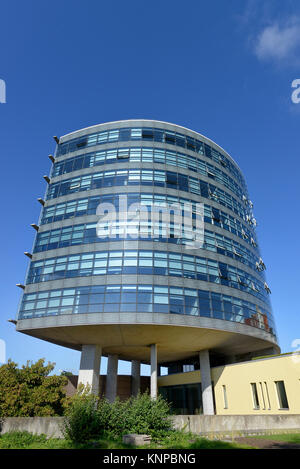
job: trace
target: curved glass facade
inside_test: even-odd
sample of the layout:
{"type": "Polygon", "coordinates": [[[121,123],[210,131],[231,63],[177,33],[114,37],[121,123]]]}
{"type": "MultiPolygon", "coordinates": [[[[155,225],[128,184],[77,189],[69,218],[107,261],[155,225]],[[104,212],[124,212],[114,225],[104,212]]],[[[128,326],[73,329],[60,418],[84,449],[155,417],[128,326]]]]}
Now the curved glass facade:
{"type": "Polygon", "coordinates": [[[267,293],[264,287],[264,279],[259,274],[255,275],[233,266],[207,258],[172,252],[156,251],[147,251],[140,249],[139,250],[105,251],[78,254],[45,259],[31,263],[26,282],[28,284],[60,279],[85,276],[127,274],[175,276],[201,280],[225,285],[245,291],[268,302],[267,293]]]}
{"type": "Polygon", "coordinates": [[[49,188],[47,194],[47,200],[53,199],[74,193],[110,187],[125,186],[134,186],[138,185],[160,187],[183,191],[216,201],[234,212],[244,220],[249,219],[249,222],[253,223],[253,218],[245,204],[240,203],[239,198],[234,196],[214,185],[197,178],[175,172],[147,169],[123,169],[119,170],[112,170],[84,175],[52,183],[49,188]]]}
{"type": "MultiPolygon", "coordinates": [[[[180,197],[151,193],[129,193],[125,194],[121,192],[117,194],[112,194],[102,195],[56,203],[52,205],[47,205],[42,214],[40,224],[46,224],[62,220],[85,215],[95,215],[98,205],[106,203],[112,204],[117,211],[119,207],[120,196],[126,196],[128,207],[132,204],[138,203],[147,207],[153,205],[162,207],[173,204],[180,204],[183,208],[186,203],[192,204],[193,217],[196,218],[197,203],[196,200],[180,197]]],[[[245,240],[253,246],[257,247],[255,239],[256,239],[255,233],[249,230],[249,226],[244,221],[233,215],[212,205],[204,204],[204,221],[221,227],[245,240]]]]}
{"type": "Polygon", "coordinates": [[[135,147],[130,147],[126,148],[118,148],[85,154],[80,154],[74,157],[55,163],[51,173],[51,178],[75,171],[96,166],[119,163],[119,162],[127,163],[150,163],[165,164],[182,168],[201,174],[208,177],[213,180],[222,184],[240,197],[244,194],[246,196],[244,187],[239,184],[230,176],[216,166],[202,160],[200,158],[174,151],[166,150],[161,148],[135,147]]]}
{"type": "MultiPolygon", "coordinates": [[[[71,231],[69,227],[42,233],[38,235],[34,252],[40,252],[62,247],[71,246],[78,244],[86,244],[110,241],[118,241],[126,238],[116,233],[115,239],[105,238],[98,238],[96,231],[96,224],[87,224],[73,227],[71,231]]],[[[265,270],[260,265],[260,258],[243,245],[226,236],[221,235],[209,230],[205,229],[204,234],[204,241],[202,247],[205,251],[217,252],[231,258],[235,259],[239,262],[259,271],[265,270]]],[[[185,244],[185,239],[181,238],[165,238],[158,235],[152,238],[157,241],[175,244],[185,244]]],[[[168,225],[171,233],[174,226],[168,225]]],[[[143,240],[142,236],[136,236],[136,239],[143,240]]],[[[150,225],[149,230],[149,234],[151,234],[152,227],[150,225]]]]}
{"type": "Polygon", "coordinates": [[[171,131],[163,129],[151,127],[136,127],[120,128],[116,128],[86,135],[69,140],[59,145],[56,152],[57,157],[68,155],[83,148],[89,148],[98,145],[103,145],[108,143],[130,141],[156,142],[187,149],[195,154],[203,155],[227,169],[243,185],[246,191],[246,185],[242,174],[223,151],[215,149],[214,147],[204,142],[198,137],[197,138],[186,135],[181,132],[171,131]]]}
{"type": "Polygon", "coordinates": [[[270,335],[274,342],[275,328],[269,297],[271,292],[265,278],[265,265],[260,254],[255,230],[256,224],[243,175],[238,167],[226,152],[200,135],[174,125],[151,121],[142,126],[124,122],[103,124],[98,132],[88,128],[62,138],[58,144],[36,236],[19,311],[19,319],[27,319],[66,315],[96,313],[160,313],[203,317],[243,324],[261,330],[270,335]],[[107,221],[103,213],[99,215],[99,206],[112,207],[117,213],[124,198],[126,209],[138,205],[148,215],[134,224],[132,232],[128,229],[128,220],[107,221]],[[150,218],[153,205],[163,214],[171,204],[177,205],[182,213],[187,203],[191,208],[191,224],[187,227],[172,218],[150,218]],[[196,237],[198,215],[204,224],[201,246],[193,247],[192,242],[196,237]],[[181,237],[176,234],[180,226],[181,237]]]}
{"type": "Polygon", "coordinates": [[[110,285],[83,287],[77,287],[70,289],[57,289],[38,293],[24,294],[19,313],[19,319],[49,316],[106,312],[106,313],[135,312],[181,314],[205,317],[231,321],[262,328],[268,332],[274,334],[274,325],[267,309],[259,308],[255,303],[246,301],[236,297],[198,289],[152,285],[115,285],[110,285]]]}

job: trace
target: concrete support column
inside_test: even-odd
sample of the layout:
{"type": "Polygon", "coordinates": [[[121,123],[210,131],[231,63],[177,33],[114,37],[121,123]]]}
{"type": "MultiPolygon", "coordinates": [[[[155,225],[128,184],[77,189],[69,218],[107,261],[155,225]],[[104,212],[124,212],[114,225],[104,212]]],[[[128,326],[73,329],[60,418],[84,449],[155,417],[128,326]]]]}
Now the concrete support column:
{"type": "Polygon", "coordinates": [[[92,393],[98,395],[99,393],[99,379],[100,371],[101,355],[102,351],[100,346],[96,345],[82,345],[82,350],[81,355],[79,375],[78,380],[78,384],[89,385],[92,393]]]}
{"type": "Polygon", "coordinates": [[[151,348],[151,383],[150,387],[151,389],[150,394],[152,399],[156,399],[157,397],[157,345],[152,343],[151,348]]]}
{"type": "Polygon", "coordinates": [[[114,402],[116,398],[117,392],[117,382],[118,360],[118,355],[108,355],[107,371],[106,382],[106,391],[105,395],[109,402],[114,402]]]}
{"type": "Polygon", "coordinates": [[[211,375],[210,369],[209,350],[204,350],[199,353],[200,368],[201,378],[202,394],[203,410],[203,414],[208,415],[213,415],[214,413],[213,394],[212,390],[211,375]]]}
{"type": "Polygon", "coordinates": [[[131,389],[132,396],[136,397],[138,394],[140,390],[140,367],[141,369],[140,361],[138,360],[132,360],[131,365],[132,385],[132,391],[131,389]]]}

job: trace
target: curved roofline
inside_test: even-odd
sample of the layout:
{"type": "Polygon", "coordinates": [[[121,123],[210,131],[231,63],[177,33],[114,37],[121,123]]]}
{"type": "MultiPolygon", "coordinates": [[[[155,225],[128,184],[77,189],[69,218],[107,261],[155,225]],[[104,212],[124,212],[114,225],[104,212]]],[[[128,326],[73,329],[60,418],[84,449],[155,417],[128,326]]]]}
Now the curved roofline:
{"type": "Polygon", "coordinates": [[[207,141],[212,143],[225,153],[235,165],[243,175],[243,173],[240,167],[227,151],[222,147],[211,139],[196,131],[186,127],[176,124],[170,122],[157,120],[153,119],[124,119],[122,120],[114,121],[110,121],[99,124],[95,124],[90,126],[73,131],[61,136],[60,138],[65,138],[74,134],[91,129],[96,128],[103,125],[104,126],[110,124],[115,124],[127,122],[133,122],[137,121],[148,122],[153,122],[165,124],[183,129],[183,130],[191,132],[196,134],[207,141]]]}
{"type": "Polygon", "coordinates": [[[90,343],[101,345],[104,354],[109,353],[109,347],[120,348],[116,353],[126,360],[143,359],[143,355],[135,355],[134,348],[144,348],[149,355],[149,343],[161,344],[160,357],[167,352],[175,357],[181,355],[191,356],[199,351],[199,347],[211,350],[218,350],[229,355],[257,351],[261,352],[267,348],[273,347],[276,353],[280,352],[276,337],[264,330],[245,324],[221,319],[184,315],[172,313],[145,313],[129,312],[125,314],[121,314],[100,313],[83,313],[22,319],[18,320],[16,326],[16,331],[60,345],[80,350],[82,345],[90,343]],[[122,337],[122,342],[118,344],[113,339],[116,335],[116,327],[122,337]],[[201,341],[205,334],[205,345],[201,341]],[[166,331],[173,331],[170,335],[166,331]],[[128,355],[128,348],[132,350],[128,355]]]}

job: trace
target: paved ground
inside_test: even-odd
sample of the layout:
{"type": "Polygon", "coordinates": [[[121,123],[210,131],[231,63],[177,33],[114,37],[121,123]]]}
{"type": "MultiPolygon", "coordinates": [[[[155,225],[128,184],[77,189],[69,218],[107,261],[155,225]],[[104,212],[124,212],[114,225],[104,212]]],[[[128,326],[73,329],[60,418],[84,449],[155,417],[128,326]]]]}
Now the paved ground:
{"type": "Polygon", "coordinates": [[[277,441],[269,439],[256,438],[248,437],[239,437],[234,440],[236,443],[243,444],[251,446],[262,449],[300,449],[300,444],[296,444],[284,442],[277,441]]]}

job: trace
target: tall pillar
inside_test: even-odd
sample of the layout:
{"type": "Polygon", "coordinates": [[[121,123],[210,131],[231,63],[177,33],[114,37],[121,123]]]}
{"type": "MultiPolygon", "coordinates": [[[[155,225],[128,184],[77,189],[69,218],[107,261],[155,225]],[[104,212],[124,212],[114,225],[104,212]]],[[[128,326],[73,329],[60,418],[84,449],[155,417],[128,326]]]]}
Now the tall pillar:
{"type": "Polygon", "coordinates": [[[117,382],[118,360],[118,355],[108,355],[107,371],[106,382],[106,391],[105,395],[107,400],[110,402],[114,402],[116,398],[117,392],[117,382]]]}
{"type": "Polygon", "coordinates": [[[81,355],[79,375],[78,380],[78,384],[89,385],[92,393],[98,395],[99,393],[99,377],[100,371],[101,355],[102,351],[100,346],[96,345],[82,345],[82,350],[81,355]]]}
{"type": "Polygon", "coordinates": [[[200,368],[201,378],[202,395],[203,409],[203,414],[208,415],[213,415],[214,413],[213,394],[212,390],[211,375],[210,369],[209,350],[204,350],[199,353],[200,368]]]}
{"type": "Polygon", "coordinates": [[[140,367],[141,369],[140,361],[138,360],[132,360],[131,365],[132,384],[132,388],[131,392],[132,396],[136,397],[140,391],[140,367]]]}
{"type": "Polygon", "coordinates": [[[157,345],[152,343],[151,348],[151,384],[150,386],[151,390],[150,394],[152,399],[156,399],[157,397],[157,345]]]}

